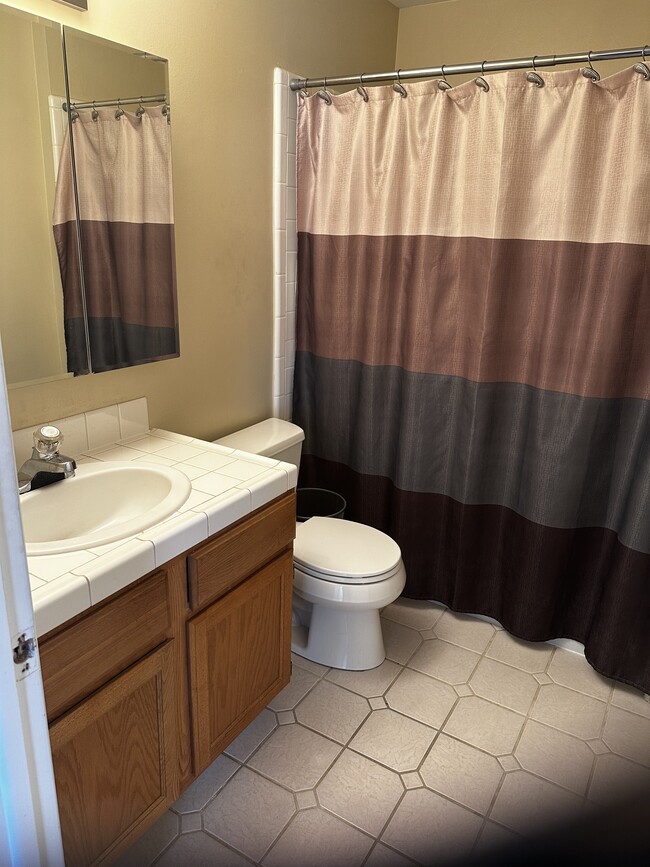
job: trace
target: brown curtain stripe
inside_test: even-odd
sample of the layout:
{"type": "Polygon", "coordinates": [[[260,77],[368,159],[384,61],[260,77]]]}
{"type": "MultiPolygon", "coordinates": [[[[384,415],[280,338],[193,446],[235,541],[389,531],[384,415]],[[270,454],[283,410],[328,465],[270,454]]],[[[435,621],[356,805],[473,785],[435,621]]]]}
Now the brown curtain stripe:
{"type": "Polygon", "coordinates": [[[339,490],[348,501],[347,517],[384,529],[399,542],[407,569],[406,596],[438,600],[457,610],[493,616],[518,637],[535,641],[564,637],[584,642],[587,657],[599,671],[650,692],[650,186],[650,84],[630,68],[593,84],[576,71],[544,72],[545,88],[532,86],[521,71],[490,75],[488,93],[469,82],[442,93],[432,81],[407,85],[405,100],[388,87],[370,88],[367,104],[353,91],[333,97],[331,106],[314,95],[298,102],[298,292],[293,419],[306,430],[300,484],[339,490]]]}
{"type": "Polygon", "coordinates": [[[650,287],[649,246],[634,244],[589,244],[572,242],[425,236],[336,236],[301,233],[298,281],[307,303],[298,307],[297,347],[330,358],[352,358],[367,364],[396,365],[415,372],[445,373],[477,381],[513,381],[547,389],[594,397],[650,397],[650,354],[647,349],[650,326],[650,287]]]}

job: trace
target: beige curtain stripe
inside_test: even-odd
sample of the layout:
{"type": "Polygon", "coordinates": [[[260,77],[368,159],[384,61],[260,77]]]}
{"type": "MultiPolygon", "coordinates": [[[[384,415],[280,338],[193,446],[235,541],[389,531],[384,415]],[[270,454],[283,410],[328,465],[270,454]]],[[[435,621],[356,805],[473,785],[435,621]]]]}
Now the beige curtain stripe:
{"type": "Polygon", "coordinates": [[[315,95],[300,102],[298,126],[299,177],[298,219],[299,231],[329,235],[432,235],[641,244],[650,243],[650,84],[630,68],[593,84],[577,70],[541,73],[546,85],[541,89],[526,81],[524,70],[488,75],[490,90],[486,94],[471,81],[442,93],[433,80],[406,85],[407,99],[402,98],[390,87],[368,88],[369,100],[366,104],[354,90],[334,97],[330,106],[315,95]],[[354,175],[365,178],[363,185],[349,183],[354,175]]]}
{"type": "MultiPolygon", "coordinates": [[[[127,111],[119,120],[115,120],[115,109],[98,110],[98,119],[93,122],[90,110],[81,110],[73,128],[81,219],[101,221],[110,213],[112,222],[151,223],[173,224],[173,205],[170,156],[170,127],[160,107],[146,110],[141,119],[127,111]],[[128,179],[125,183],[115,184],[116,177],[128,179]],[[143,134],[146,145],[143,149],[143,134]]],[[[66,135],[59,171],[62,176],[57,183],[57,193],[53,221],[55,225],[75,219],[68,139],[66,135]]]]}

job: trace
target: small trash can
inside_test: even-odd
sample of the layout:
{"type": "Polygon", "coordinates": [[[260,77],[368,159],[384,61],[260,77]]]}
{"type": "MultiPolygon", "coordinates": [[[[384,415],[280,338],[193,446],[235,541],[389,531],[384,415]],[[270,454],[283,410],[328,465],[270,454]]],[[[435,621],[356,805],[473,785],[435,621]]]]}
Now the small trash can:
{"type": "Polygon", "coordinates": [[[297,522],[303,522],[312,517],[325,517],[342,518],[347,504],[344,498],[339,494],[326,489],[314,488],[297,488],[297,522]]]}

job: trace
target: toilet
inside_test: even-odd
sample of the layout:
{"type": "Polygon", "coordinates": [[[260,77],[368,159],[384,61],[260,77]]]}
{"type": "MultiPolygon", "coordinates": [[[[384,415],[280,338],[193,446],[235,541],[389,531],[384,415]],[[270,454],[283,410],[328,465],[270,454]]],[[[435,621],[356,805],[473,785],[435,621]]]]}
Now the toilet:
{"type": "MultiPolygon", "coordinates": [[[[367,670],[380,665],[386,657],[378,611],[398,598],[405,585],[406,575],[399,547],[390,537],[372,527],[340,518],[314,517],[297,525],[294,552],[292,650],[302,657],[329,667],[350,670],[367,670]]],[[[299,465],[304,434],[301,428],[287,421],[271,418],[217,440],[217,444],[299,465]]]]}

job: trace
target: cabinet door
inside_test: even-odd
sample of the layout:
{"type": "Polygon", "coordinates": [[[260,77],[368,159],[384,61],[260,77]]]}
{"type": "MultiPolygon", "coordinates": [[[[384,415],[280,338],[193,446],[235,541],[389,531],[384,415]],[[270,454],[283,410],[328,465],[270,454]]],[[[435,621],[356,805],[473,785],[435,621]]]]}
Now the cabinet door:
{"type": "Polygon", "coordinates": [[[201,772],[248,724],[289,681],[290,673],[291,621],[291,602],[293,567],[292,553],[290,549],[190,621],[188,625],[190,676],[192,697],[192,729],[197,774],[201,772]]]}
{"type": "Polygon", "coordinates": [[[108,862],[123,849],[175,799],[178,793],[174,701],[173,640],[144,658],[62,717],[49,728],[66,862],[67,867],[108,862]]]}

